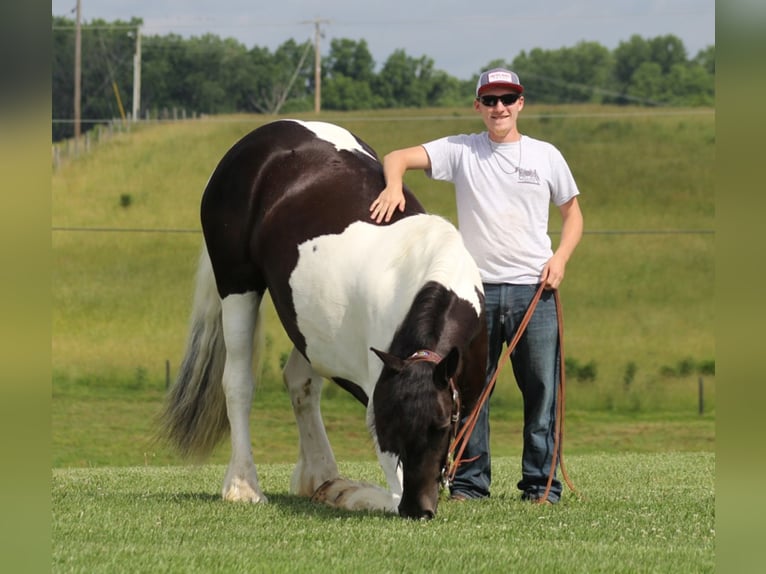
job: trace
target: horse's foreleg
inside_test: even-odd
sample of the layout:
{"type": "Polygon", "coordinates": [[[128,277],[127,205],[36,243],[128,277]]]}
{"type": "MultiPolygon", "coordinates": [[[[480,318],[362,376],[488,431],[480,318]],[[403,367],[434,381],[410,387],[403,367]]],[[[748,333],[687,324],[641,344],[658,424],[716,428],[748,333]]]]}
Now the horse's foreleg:
{"type": "Polygon", "coordinates": [[[225,500],[253,502],[266,502],[267,500],[260,487],[251,449],[249,419],[254,390],[253,367],[253,348],[255,328],[260,298],[254,291],[240,295],[229,295],[222,301],[223,319],[223,333],[227,352],[223,376],[223,383],[226,399],[227,413],[231,430],[231,458],[223,484],[222,495],[225,500]]]}
{"type": "Polygon", "coordinates": [[[323,378],[317,375],[303,355],[294,348],[291,353],[283,372],[284,383],[289,393],[299,432],[299,457],[291,479],[290,492],[302,496],[311,496],[320,485],[338,477],[337,465],[320,412],[320,401],[323,378]]]}
{"type": "Polygon", "coordinates": [[[397,508],[403,492],[403,477],[402,468],[397,457],[389,453],[382,452],[378,443],[374,425],[374,411],[371,402],[366,414],[366,422],[374,443],[378,460],[397,508]]]}
{"type": "Polygon", "coordinates": [[[368,510],[394,513],[398,512],[398,506],[401,499],[402,488],[401,475],[396,458],[390,455],[381,453],[377,445],[373,428],[369,423],[372,419],[372,409],[368,407],[367,421],[376,444],[376,448],[381,466],[386,476],[389,486],[388,490],[373,484],[342,478],[327,481],[314,492],[312,500],[324,503],[337,508],[343,508],[349,510],[368,510]]]}

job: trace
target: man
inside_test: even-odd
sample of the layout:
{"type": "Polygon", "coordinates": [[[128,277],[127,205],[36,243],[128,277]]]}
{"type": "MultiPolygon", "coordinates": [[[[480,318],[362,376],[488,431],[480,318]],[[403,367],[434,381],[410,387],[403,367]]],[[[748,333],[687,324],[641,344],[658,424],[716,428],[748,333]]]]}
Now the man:
{"type": "MultiPolygon", "coordinates": [[[[487,131],[478,134],[450,136],[413,147],[393,151],[384,157],[385,188],[371,205],[371,218],[378,223],[389,220],[396,209],[404,210],[402,182],[406,169],[424,169],[432,179],[449,181],[455,184],[459,229],[480,270],[484,284],[489,343],[486,383],[494,375],[504,342],[507,346],[541,282],[545,284],[543,295],[511,358],[514,374],[524,402],[522,477],[518,484],[523,500],[557,503],[563,487],[555,476],[546,502],[539,500],[545,492],[553,456],[556,396],[560,371],[558,347],[558,322],[554,292],[564,279],[565,267],[582,236],[583,220],[577,198],[579,191],[563,155],[551,144],[520,134],[516,123],[524,107],[524,89],[516,73],[499,67],[481,73],[476,88],[474,109],[481,116],[487,131]],[[561,239],[554,252],[547,232],[550,201],[557,205],[562,218],[561,239]]],[[[458,500],[485,498],[490,495],[489,402],[484,405],[463,457],[476,460],[461,465],[451,486],[452,498],[458,500]]]]}

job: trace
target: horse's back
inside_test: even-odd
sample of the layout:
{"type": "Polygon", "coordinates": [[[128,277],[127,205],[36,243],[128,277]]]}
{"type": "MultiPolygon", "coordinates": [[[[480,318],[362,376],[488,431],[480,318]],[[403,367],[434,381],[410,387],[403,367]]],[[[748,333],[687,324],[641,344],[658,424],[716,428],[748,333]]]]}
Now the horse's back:
{"type": "MultiPolygon", "coordinates": [[[[257,128],[238,141],[224,156],[211,176],[202,199],[201,216],[203,230],[222,296],[248,290],[264,291],[268,286],[267,275],[274,282],[284,281],[297,262],[297,246],[314,237],[340,233],[355,221],[370,222],[369,205],[385,186],[382,166],[369,146],[344,129],[328,123],[280,120],[257,128]]],[[[392,221],[423,211],[422,205],[406,189],[407,207],[404,213],[397,213],[392,221]]]]}

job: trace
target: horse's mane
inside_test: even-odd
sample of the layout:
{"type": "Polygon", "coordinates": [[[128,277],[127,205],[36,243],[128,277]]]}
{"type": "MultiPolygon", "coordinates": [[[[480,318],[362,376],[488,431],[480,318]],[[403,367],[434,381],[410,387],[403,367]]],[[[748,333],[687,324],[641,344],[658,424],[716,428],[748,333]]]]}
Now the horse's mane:
{"type": "Polygon", "coordinates": [[[434,282],[427,282],[418,292],[415,297],[408,313],[394,335],[390,352],[395,355],[403,358],[417,350],[423,349],[434,350],[444,328],[446,311],[454,298],[454,293],[438,283],[434,282]]]}

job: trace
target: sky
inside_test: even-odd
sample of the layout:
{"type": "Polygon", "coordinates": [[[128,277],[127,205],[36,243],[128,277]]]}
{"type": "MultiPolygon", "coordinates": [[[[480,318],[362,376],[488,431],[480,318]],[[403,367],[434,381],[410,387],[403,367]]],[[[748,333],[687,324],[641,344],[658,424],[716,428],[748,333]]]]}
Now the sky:
{"type": "MultiPolygon", "coordinates": [[[[434,67],[460,79],[468,79],[477,74],[492,60],[500,59],[510,62],[521,52],[539,48],[548,50],[575,46],[582,41],[596,42],[612,50],[635,34],[645,39],[671,34],[681,39],[690,58],[715,42],[715,0],[478,0],[475,5],[471,1],[439,0],[375,0],[369,3],[358,0],[283,0],[275,2],[260,2],[247,0],[81,0],[82,22],[100,19],[110,22],[140,17],[143,21],[142,35],[164,35],[172,33],[187,37],[210,33],[223,38],[233,37],[249,48],[260,46],[272,51],[289,39],[300,43],[313,38],[317,20],[323,35],[319,52],[329,54],[331,39],[365,40],[378,68],[399,48],[415,59],[425,56],[434,60],[434,67]]],[[[52,0],[52,15],[75,19],[76,0],[52,0]]]]}

